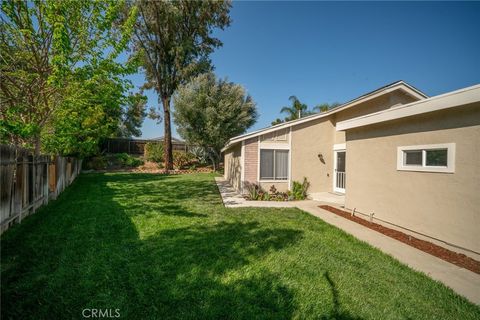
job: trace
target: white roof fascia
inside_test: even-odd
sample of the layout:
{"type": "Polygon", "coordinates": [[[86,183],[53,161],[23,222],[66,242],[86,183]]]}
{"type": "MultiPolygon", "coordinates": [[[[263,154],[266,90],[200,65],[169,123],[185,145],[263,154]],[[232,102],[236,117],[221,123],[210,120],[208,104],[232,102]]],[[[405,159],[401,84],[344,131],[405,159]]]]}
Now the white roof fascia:
{"type": "Polygon", "coordinates": [[[441,95],[403,105],[374,113],[343,121],[336,123],[336,131],[342,131],[354,128],[368,125],[397,119],[416,115],[444,109],[452,108],[480,101],[480,84],[446,93],[441,95]]]}

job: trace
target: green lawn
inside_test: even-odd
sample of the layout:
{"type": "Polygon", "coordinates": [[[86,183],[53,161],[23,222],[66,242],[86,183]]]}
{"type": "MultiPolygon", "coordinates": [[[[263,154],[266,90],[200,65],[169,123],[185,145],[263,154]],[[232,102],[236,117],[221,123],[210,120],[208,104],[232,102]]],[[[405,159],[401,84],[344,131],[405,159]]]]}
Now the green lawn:
{"type": "Polygon", "coordinates": [[[253,319],[257,318],[284,319],[480,319],[480,309],[441,284],[413,271],[385,254],[308,214],[296,209],[260,209],[254,208],[224,209],[211,174],[168,176],[141,174],[83,174],[59,198],[1,236],[1,319],[80,319],[84,308],[119,309],[122,319],[194,319],[217,318],[253,319]]]}

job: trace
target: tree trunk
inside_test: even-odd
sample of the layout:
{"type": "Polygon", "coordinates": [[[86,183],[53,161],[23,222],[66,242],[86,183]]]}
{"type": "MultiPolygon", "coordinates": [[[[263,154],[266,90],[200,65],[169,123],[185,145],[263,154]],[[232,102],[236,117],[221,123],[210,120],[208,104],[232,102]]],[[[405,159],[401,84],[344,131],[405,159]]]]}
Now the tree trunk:
{"type": "Polygon", "coordinates": [[[170,97],[163,97],[162,100],[164,112],[164,152],[165,170],[173,170],[173,160],[172,143],[171,130],[170,107],[170,97]]]}

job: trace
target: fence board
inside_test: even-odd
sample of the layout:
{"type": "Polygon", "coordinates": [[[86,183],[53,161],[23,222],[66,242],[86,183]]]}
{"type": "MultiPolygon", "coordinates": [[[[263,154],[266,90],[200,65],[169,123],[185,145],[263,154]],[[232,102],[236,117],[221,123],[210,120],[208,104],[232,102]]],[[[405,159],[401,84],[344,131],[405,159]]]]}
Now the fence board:
{"type": "Polygon", "coordinates": [[[0,145],[0,227],[0,231],[2,232],[9,228],[13,223],[20,223],[24,217],[34,212],[40,207],[48,202],[50,198],[55,198],[69,185],[73,182],[80,172],[81,166],[81,160],[73,158],[56,157],[51,162],[51,157],[46,155],[34,156],[27,150],[7,145],[0,145]]]}

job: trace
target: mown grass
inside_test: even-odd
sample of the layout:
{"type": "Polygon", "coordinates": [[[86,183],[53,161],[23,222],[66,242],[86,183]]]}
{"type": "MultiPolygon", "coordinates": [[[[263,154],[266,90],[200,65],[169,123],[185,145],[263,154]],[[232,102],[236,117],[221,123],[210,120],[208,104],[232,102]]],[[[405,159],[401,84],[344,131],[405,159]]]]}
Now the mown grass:
{"type": "Polygon", "coordinates": [[[168,176],[141,174],[84,174],[55,201],[4,234],[1,240],[1,319],[80,319],[84,308],[118,309],[123,319],[291,319],[480,319],[480,309],[441,284],[406,267],[390,257],[314,217],[297,209],[225,209],[222,205],[211,174],[168,176]]]}

